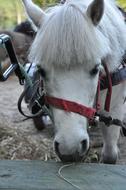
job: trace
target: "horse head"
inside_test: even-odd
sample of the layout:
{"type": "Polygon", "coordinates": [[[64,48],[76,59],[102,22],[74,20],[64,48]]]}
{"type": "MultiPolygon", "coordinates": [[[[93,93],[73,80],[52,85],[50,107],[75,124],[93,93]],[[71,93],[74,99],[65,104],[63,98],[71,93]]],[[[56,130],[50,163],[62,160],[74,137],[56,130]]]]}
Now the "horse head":
{"type": "MultiPolygon", "coordinates": [[[[46,74],[45,79],[44,78],[46,92],[48,96],[55,97],[70,101],[93,108],[96,94],[98,81],[102,58],[106,56],[110,50],[107,45],[107,40],[105,40],[102,34],[98,29],[104,13],[104,0],[83,1],[79,0],[79,1],[74,0],[68,1],[61,6],[57,6],[53,8],[47,14],[37,6],[30,0],[22,0],[28,15],[39,28],[35,39],[31,48],[31,51],[29,56],[31,61],[41,66],[45,70],[46,74]]],[[[87,131],[88,125],[88,118],[80,115],[80,114],[59,109],[51,105],[51,107],[55,129],[55,134],[54,143],[55,151],[62,161],[80,161],[86,153],[89,148],[89,136],[87,131]]],[[[67,110],[67,104],[65,109],[67,110]]]]}

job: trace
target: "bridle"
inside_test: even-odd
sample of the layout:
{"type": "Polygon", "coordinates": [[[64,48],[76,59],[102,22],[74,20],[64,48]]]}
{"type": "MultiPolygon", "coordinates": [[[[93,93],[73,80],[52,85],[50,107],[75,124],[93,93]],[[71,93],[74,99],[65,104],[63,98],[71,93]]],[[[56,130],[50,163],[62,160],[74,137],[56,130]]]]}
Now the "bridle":
{"type": "Polygon", "coordinates": [[[103,90],[107,89],[106,97],[105,100],[104,109],[108,114],[110,110],[111,99],[112,93],[112,86],[118,85],[126,80],[126,66],[124,63],[121,68],[118,68],[118,70],[110,74],[106,62],[105,64],[105,60],[102,60],[102,64],[104,68],[106,74],[105,75],[99,74],[99,79],[98,83],[96,96],[96,100],[94,108],[88,107],[84,106],[86,105],[78,104],[78,103],[63,99],[57,98],[58,97],[53,97],[46,95],[44,97],[44,102],[56,108],[63,110],[67,112],[71,112],[79,114],[82,116],[86,117],[88,120],[90,125],[94,125],[96,122],[97,118],[98,118],[100,122],[104,122],[108,126],[112,124],[118,125],[122,127],[124,127],[124,123],[117,119],[114,119],[110,116],[106,116],[100,112],[100,91],[103,90]]]}
{"type": "MultiPolygon", "coordinates": [[[[49,111],[48,106],[50,106],[63,110],[67,112],[72,112],[78,114],[87,118],[89,122],[90,125],[95,125],[98,118],[98,122],[103,122],[108,126],[112,125],[112,124],[120,126],[124,129],[126,128],[124,123],[118,119],[114,119],[110,116],[105,116],[105,114],[100,113],[100,92],[103,90],[107,89],[106,97],[105,100],[104,109],[107,113],[108,114],[110,110],[111,99],[112,95],[112,87],[121,83],[125,81],[126,79],[126,53],[125,53],[122,61],[119,68],[115,71],[111,73],[110,73],[105,60],[102,60],[102,67],[103,65],[105,71],[105,75],[104,76],[101,72],[99,75],[98,85],[97,88],[96,99],[94,108],[88,107],[84,105],[78,103],[63,99],[55,97],[48,96],[44,91],[44,88],[42,94],[37,93],[37,96],[39,98],[35,98],[33,107],[34,106],[36,106],[39,111],[36,114],[28,116],[29,115],[24,114],[21,107],[21,103],[25,95],[29,89],[29,87],[22,93],[19,99],[18,104],[18,108],[21,114],[27,117],[28,118],[38,117],[44,114],[48,114],[53,120],[53,118],[49,111]]],[[[75,8],[83,15],[83,13],[75,6],[71,4],[71,6],[75,8]]],[[[38,87],[36,91],[37,92],[39,91],[39,84],[42,83],[43,85],[43,81],[39,82],[38,83],[38,87]]]]}
{"type": "Polygon", "coordinates": [[[100,73],[99,75],[99,79],[97,88],[96,99],[94,108],[88,107],[84,105],[71,101],[64,99],[59,98],[50,96],[49,95],[45,93],[43,82],[43,77],[39,77],[42,79],[36,83],[32,86],[37,86],[36,88],[35,99],[33,96],[32,100],[33,102],[34,103],[30,102],[32,108],[31,109],[36,106],[39,111],[35,114],[27,115],[22,111],[21,103],[25,95],[28,91],[29,87],[22,93],[19,99],[18,104],[18,108],[21,114],[28,118],[40,117],[41,115],[46,114],[50,116],[52,119],[52,116],[48,107],[50,106],[63,110],[67,112],[72,112],[78,114],[87,118],[89,122],[90,125],[95,125],[97,121],[102,122],[103,122],[108,126],[112,124],[118,125],[124,128],[125,128],[125,126],[123,122],[117,119],[114,119],[110,116],[106,116],[100,112],[100,92],[103,90],[107,89],[106,97],[105,100],[104,109],[108,114],[110,110],[110,109],[112,90],[112,86],[118,85],[126,80],[126,63],[122,63],[120,68],[118,68],[115,72],[111,73],[109,71],[106,63],[105,60],[102,60],[102,64],[104,68],[105,72],[105,74],[100,73]],[[38,93],[41,86],[42,93],[40,94],[38,93]]]}
{"type": "MultiPolygon", "coordinates": [[[[90,121],[94,120],[95,116],[98,116],[98,112],[100,109],[100,102],[99,98],[100,94],[100,76],[99,74],[99,79],[97,89],[96,98],[96,102],[94,108],[88,107],[84,105],[71,101],[68,100],[55,97],[50,97],[52,96],[45,95],[44,98],[45,103],[50,105],[56,108],[63,110],[67,112],[71,112],[79,114],[85,117],[90,121]]],[[[106,73],[107,81],[108,82],[107,89],[108,89],[107,92],[105,103],[105,107],[104,109],[109,112],[110,108],[111,97],[112,93],[112,85],[111,78],[109,73],[108,68],[105,62],[103,61],[102,60],[102,64],[106,73]]]]}

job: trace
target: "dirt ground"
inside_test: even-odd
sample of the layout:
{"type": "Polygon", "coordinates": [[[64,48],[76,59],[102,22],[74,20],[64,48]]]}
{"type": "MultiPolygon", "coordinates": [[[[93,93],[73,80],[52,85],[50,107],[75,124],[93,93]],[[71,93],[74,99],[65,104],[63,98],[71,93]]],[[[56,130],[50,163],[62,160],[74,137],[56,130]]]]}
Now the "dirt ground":
{"type": "MultiPolygon", "coordinates": [[[[42,131],[38,131],[35,127],[32,120],[31,119],[29,120],[23,121],[24,117],[18,112],[17,106],[17,102],[20,94],[21,94],[23,87],[19,85],[18,80],[16,77],[12,76],[9,80],[3,83],[2,81],[0,84],[0,159],[8,159],[15,160],[13,159],[32,160],[52,160],[52,159],[57,161],[58,159],[55,154],[53,150],[53,128],[52,126],[48,126],[42,131]]],[[[102,140],[101,136],[100,129],[96,128],[90,131],[91,141],[91,148],[87,157],[84,162],[98,162],[102,144],[102,140]]],[[[120,150],[120,154],[118,162],[120,164],[126,164],[126,137],[120,137],[119,144],[120,150]]]]}

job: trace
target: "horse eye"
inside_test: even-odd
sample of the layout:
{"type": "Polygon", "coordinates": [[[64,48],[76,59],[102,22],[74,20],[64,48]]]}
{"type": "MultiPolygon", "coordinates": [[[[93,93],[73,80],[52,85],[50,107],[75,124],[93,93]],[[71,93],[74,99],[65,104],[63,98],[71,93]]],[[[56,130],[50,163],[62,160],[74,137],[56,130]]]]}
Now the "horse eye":
{"type": "Polygon", "coordinates": [[[43,78],[46,78],[46,71],[42,68],[41,67],[39,71],[41,75],[43,78]]]}
{"type": "Polygon", "coordinates": [[[99,65],[96,65],[90,72],[91,77],[92,76],[95,76],[99,71],[99,65]]]}

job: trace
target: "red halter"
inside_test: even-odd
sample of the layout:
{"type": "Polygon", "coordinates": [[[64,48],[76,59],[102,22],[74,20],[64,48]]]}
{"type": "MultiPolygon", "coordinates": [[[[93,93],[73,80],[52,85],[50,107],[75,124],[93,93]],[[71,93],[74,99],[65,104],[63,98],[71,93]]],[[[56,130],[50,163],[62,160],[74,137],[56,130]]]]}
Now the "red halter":
{"type": "MultiPolygon", "coordinates": [[[[110,108],[112,90],[112,86],[113,86],[117,85],[126,80],[126,67],[125,62],[120,65],[122,66],[118,68],[115,72],[111,73],[109,73],[107,66],[104,61],[102,63],[104,67],[106,74],[107,75],[101,75],[100,73],[98,84],[96,96],[96,101],[95,108],[87,107],[78,103],[71,101],[49,96],[43,93],[41,94],[43,95],[38,94],[38,98],[30,105],[30,109],[33,110],[38,110],[37,114],[36,112],[30,115],[28,115],[23,112],[21,104],[23,99],[25,95],[28,91],[29,90],[29,86],[24,90],[20,97],[18,101],[18,108],[20,113],[26,117],[29,118],[39,117],[44,114],[48,114],[51,118],[51,114],[48,110],[48,105],[52,105],[52,106],[63,110],[67,112],[73,112],[81,115],[85,117],[89,120],[90,125],[94,125],[96,121],[94,116],[98,116],[99,120],[100,121],[104,122],[108,126],[112,124],[120,126],[124,128],[125,128],[125,126],[123,122],[117,119],[113,119],[111,116],[107,116],[107,117],[97,111],[101,110],[100,109],[100,91],[103,90],[108,89],[107,91],[104,108],[108,113],[110,108]]],[[[43,85],[40,83],[44,80],[41,81],[41,79],[38,83],[37,92],[36,90],[37,94],[40,85],[43,89],[43,85]]]]}
{"type": "MultiPolygon", "coordinates": [[[[100,107],[100,103],[99,99],[100,93],[100,80],[98,83],[96,99],[96,108],[87,107],[78,103],[71,101],[59,98],[47,96],[47,95],[44,96],[45,100],[45,103],[51,105],[56,108],[61,109],[68,112],[73,112],[81,115],[85,117],[90,120],[93,120],[96,115],[97,111],[99,111],[100,107]]],[[[105,110],[109,112],[111,100],[112,88],[112,86],[111,77],[106,64],[103,61],[103,64],[106,74],[108,81],[108,89],[105,102],[105,110]]]]}
{"type": "Polygon", "coordinates": [[[72,112],[77,113],[88,118],[89,119],[90,119],[94,118],[96,111],[96,109],[87,107],[83,105],[79,104],[75,102],[70,101],[54,97],[46,96],[44,97],[45,99],[45,103],[46,103],[53,106],[54,107],[64,110],[68,112],[72,112]]]}

